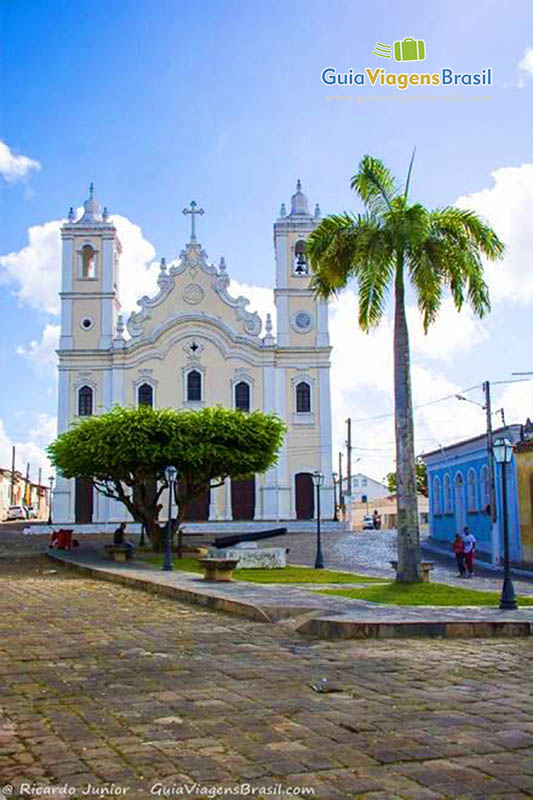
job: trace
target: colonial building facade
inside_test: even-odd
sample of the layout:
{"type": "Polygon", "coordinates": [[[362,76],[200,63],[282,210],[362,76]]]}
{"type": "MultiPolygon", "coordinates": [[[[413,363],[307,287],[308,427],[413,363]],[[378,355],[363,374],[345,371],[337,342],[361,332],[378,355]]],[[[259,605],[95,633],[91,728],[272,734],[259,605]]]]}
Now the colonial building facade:
{"type": "MultiPolygon", "coordinates": [[[[191,223],[190,239],[181,254],[168,265],[162,258],[156,296],[141,298],[126,323],[120,312],[120,282],[129,280],[120,267],[121,244],[106,208],[102,212],[92,189],[78,220],[72,210],[62,232],[61,336],[59,350],[58,428],[60,433],[87,415],[103,413],[116,405],[134,407],[144,403],[157,408],[194,409],[220,404],[226,407],[277,413],[289,427],[277,465],[262,476],[216,488],[197,501],[187,514],[190,520],[221,520],[244,519],[269,520],[312,519],[315,513],[312,473],[318,469],[326,478],[321,497],[324,518],[333,514],[331,446],[330,353],[327,304],[315,298],[310,288],[309,266],[305,254],[305,239],[321,220],[318,205],[312,215],[299,181],[288,214],[283,204],[274,225],[276,337],[268,314],[265,327],[258,313],[248,309],[248,300],[229,294],[230,280],[223,257],[215,267],[196,238],[196,217],[204,212],[193,203],[184,212],[191,223]]],[[[123,506],[98,494],[82,480],[67,480],[58,476],[54,497],[53,518],[55,523],[105,523],[128,518],[123,506]]]]}

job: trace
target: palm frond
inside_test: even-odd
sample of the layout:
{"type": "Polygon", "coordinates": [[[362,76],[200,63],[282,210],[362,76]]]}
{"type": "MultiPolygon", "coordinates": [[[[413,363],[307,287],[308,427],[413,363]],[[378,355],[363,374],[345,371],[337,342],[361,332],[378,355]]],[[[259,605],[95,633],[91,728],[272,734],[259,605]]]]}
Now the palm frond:
{"type": "Polygon", "coordinates": [[[392,201],[398,194],[398,187],[392,174],[382,161],[369,155],[365,155],[359,164],[358,171],[351,179],[350,186],[354,189],[373,215],[381,215],[391,208],[392,201]]]}

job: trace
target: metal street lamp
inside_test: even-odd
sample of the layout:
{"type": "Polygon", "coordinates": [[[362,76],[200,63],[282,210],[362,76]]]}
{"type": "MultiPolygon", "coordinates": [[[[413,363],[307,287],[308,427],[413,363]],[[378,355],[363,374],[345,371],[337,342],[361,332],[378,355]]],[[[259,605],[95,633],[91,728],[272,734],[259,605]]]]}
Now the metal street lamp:
{"type": "Polygon", "coordinates": [[[324,563],[321,546],[321,520],[320,497],[320,489],[324,482],[324,475],[318,471],[313,472],[313,481],[316,488],[317,504],[317,545],[315,563],[315,569],[320,569],[324,568],[324,563]]]}
{"type": "Polygon", "coordinates": [[[172,509],[172,499],[174,488],[174,484],[176,480],[178,471],[174,466],[168,466],[165,470],[165,475],[169,489],[169,496],[168,517],[165,541],[165,551],[163,567],[163,571],[172,571],[173,567],[171,547],[171,531],[172,509]]]}
{"type": "Polygon", "coordinates": [[[515,592],[510,572],[509,547],[508,524],[507,492],[506,471],[507,464],[511,463],[513,455],[513,447],[510,441],[506,438],[497,438],[493,444],[494,460],[501,465],[502,499],[503,532],[504,538],[504,578],[499,607],[504,610],[513,610],[517,608],[517,604],[515,592]]]}
{"type": "Polygon", "coordinates": [[[48,521],[48,525],[52,525],[52,494],[54,479],[53,475],[50,475],[49,480],[49,493],[48,498],[49,508],[48,521]]]}
{"type": "Polygon", "coordinates": [[[334,495],[334,514],[333,521],[337,522],[338,520],[337,494],[337,477],[338,477],[336,472],[332,472],[333,487],[334,495]]]}

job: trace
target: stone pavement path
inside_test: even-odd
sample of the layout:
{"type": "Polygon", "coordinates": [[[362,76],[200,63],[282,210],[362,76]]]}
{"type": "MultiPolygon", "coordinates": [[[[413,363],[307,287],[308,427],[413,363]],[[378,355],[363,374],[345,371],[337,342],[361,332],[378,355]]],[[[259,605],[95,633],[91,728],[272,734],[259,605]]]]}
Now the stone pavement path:
{"type": "Polygon", "coordinates": [[[156,796],[207,797],[208,788],[245,786],[240,795],[263,797],[361,798],[365,800],[493,798],[512,800],[533,796],[533,694],[530,663],[533,648],[529,640],[320,642],[303,640],[281,627],[249,622],[59,570],[47,559],[27,557],[17,563],[0,559],[0,692],[2,715],[0,734],[0,773],[2,785],[14,787],[12,796],[45,796],[39,786],[74,788],[69,796],[84,797],[88,783],[102,796],[105,785],[114,797],[145,798],[156,796]],[[311,686],[325,677],[332,692],[316,692],[311,686]]]}

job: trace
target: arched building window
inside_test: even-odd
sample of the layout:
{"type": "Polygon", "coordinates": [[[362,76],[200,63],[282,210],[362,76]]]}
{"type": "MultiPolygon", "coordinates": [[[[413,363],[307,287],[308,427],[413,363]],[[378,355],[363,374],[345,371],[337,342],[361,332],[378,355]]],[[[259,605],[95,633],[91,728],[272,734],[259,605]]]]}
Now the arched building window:
{"type": "Polygon", "coordinates": [[[87,244],[81,248],[81,277],[85,279],[90,278],[96,278],[96,264],[95,251],[91,245],[87,244]]]}
{"type": "Polygon", "coordinates": [[[444,505],[444,513],[448,514],[452,513],[453,506],[452,493],[452,489],[450,476],[447,473],[444,477],[443,485],[444,505]]]}
{"type": "Polygon", "coordinates": [[[468,473],[467,484],[467,507],[469,512],[474,512],[478,510],[477,491],[477,480],[476,473],[474,469],[470,469],[468,473]]]}
{"type": "Polygon", "coordinates": [[[311,385],[306,381],[300,381],[296,386],[296,409],[297,413],[311,413],[311,385]]]}
{"type": "Polygon", "coordinates": [[[250,411],[250,385],[245,381],[240,381],[235,386],[234,393],[235,391],[235,408],[246,412],[250,411]]]}
{"type": "Polygon", "coordinates": [[[304,240],[298,240],[295,245],[294,254],[294,273],[297,275],[308,275],[309,269],[306,253],[306,245],[304,240]]]}
{"type": "Polygon", "coordinates": [[[78,416],[91,416],[93,413],[93,390],[88,386],[82,386],[78,392],[78,416]]]}
{"type": "Polygon", "coordinates": [[[200,402],[202,399],[202,376],[200,372],[196,370],[191,370],[187,375],[187,401],[192,402],[200,402]]]}
{"type": "Polygon", "coordinates": [[[480,481],[480,502],[481,510],[486,512],[487,508],[490,504],[490,490],[489,471],[488,467],[484,465],[481,470],[480,481]]]}
{"type": "Polygon", "coordinates": [[[433,515],[439,515],[442,513],[441,492],[441,487],[440,480],[438,476],[436,476],[433,481],[433,493],[432,497],[433,505],[433,515]]]}
{"type": "Polygon", "coordinates": [[[153,387],[147,383],[142,383],[138,388],[138,406],[144,405],[145,406],[153,407],[153,387]]]}

